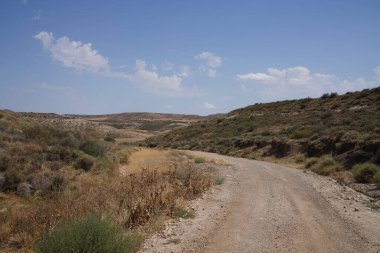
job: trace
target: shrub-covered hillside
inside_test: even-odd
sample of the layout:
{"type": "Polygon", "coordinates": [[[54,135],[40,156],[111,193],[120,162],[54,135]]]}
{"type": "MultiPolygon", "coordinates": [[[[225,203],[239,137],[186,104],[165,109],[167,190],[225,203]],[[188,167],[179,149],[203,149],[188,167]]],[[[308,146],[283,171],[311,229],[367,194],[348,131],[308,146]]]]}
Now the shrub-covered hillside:
{"type": "Polygon", "coordinates": [[[0,191],[5,192],[16,192],[20,195],[29,196],[32,192],[37,190],[45,194],[50,194],[61,189],[66,182],[60,170],[66,166],[72,166],[78,169],[88,170],[93,168],[99,169],[112,167],[115,162],[112,156],[106,153],[113,147],[104,141],[98,140],[99,136],[91,132],[71,130],[40,122],[35,119],[26,117],[19,113],[0,111],[0,191]]]}
{"type": "Polygon", "coordinates": [[[357,92],[349,93],[340,96],[334,93],[330,94],[324,94],[321,98],[315,99],[308,98],[297,100],[292,100],[270,103],[256,104],[232,111],[222,118],[195,123],[188,127],[175,130],[167,134],[148,139],[145,144],[151,147],[168,147],[182,149],[200,150],[241,157],[254,158],[269,156],[274,156],[278,158],[302,154],[308,157],[319,157],[327,154],[332,155],[335,160],[346,169],[350,169],[357,163],[369,162],[380,163],[380,88],[357,92]]]}

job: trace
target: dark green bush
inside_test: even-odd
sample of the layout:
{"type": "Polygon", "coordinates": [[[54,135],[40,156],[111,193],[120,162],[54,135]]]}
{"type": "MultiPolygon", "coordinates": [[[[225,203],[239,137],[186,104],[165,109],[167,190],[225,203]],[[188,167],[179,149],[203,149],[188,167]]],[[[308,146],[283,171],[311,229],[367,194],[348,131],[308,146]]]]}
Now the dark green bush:
{"type": "Polygon", "coordinates": [[[289,132],[289,137],[293,139],[298,139],[307,138],[311,137],[314,133],[311,129],[303,128],[301,129],[297,129],[293,131],[290,134],[289,132]]]}
{"type": "Polygon", "coordinates": [[[43,236],[36,246],[36,252],[45,253],[71,253],[75,252],[88,253],[122,253],[134,252],[140,241],[136,236],[128,236],[124,235],[123,231],[117,228],[111,223],[108,221],[103,221],[93,214],[86,217],[60,226],[43,236]]]}
{"type": "Polygon", "coordinates": [[[61,145],[65,147],[74,148],[78,148],[79,144],[79,142],[75,137],[71,136],[67,137],[66,137],[61,140],[61,145]]]}
{"type": "Polygon", "coordinates": [[[101,143],[97,141],[93,140],[89,140],[82,143],[79,148],[84,152],[89,155],[96,156],[104,156],[106,152],[106,147],[101,143]]]}
{"type": "Polygon", "coordinates": [[[380,170],[378,171],[377,171],[373,178],[373,181],[377,186],[378,187],[380,188],[380,170]]]}
{"type": "Polygon", "coordinates": [[[353,167],[352,172],[356,181],[360,183],[369,183],[373,182],[375,174],[379,172],[380,170],[380,166],[377,165],[372,163],[365,163],[361,164],[358,164],[353,167]]]}
{"type": "Polygon", "coordinates": [[[77,169],[82,169],[86,171],[90,170],[92,167],[94,163],[93,160],[87,157],[82,157],[80,158],[75,162],[74,167],[77,169]]]}
{"type": "Polygon", "coordinates": [[[104,141],[111,142],[115,142],[115,141],[114,137],[113,137],[109,135],[107,135],[104,139],[104,141]]]}
{"type": "Polygon", "coordinates": [[[8,169],[4,174],[4,182],[3,187],[2,187],[4,191],[14,191],[17,189],[17,185],[23,180],[22,176],[19,172],[14,169],[8,169]]]}

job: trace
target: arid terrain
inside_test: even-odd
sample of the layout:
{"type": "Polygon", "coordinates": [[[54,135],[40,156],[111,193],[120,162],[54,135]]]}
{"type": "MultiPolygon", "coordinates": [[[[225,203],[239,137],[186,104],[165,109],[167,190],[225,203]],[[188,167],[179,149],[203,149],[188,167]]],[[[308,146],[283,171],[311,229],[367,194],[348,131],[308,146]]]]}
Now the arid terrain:
{"type": "Polygon", "coordinates": [[[107,237],[107,243],[101,243],[96,247],[91,244],[85,247],[108,252],[353,252],[380,252],[380,246],[380,157],[379,120],[375,116],[379,114],[379,88],[341,95],[327,94],[318,99],[306,99],[254,105],[225,114],[205,116],[145,113],[128,113],[104,115],[59,115],[51,113],[20,113],[3,110],[0,115],[0,250],[6,252],[55,252],[62,246],[81,247],[82,236],[107,237]]]}
{"type": "Polygon", "coordinates": [[[194,152],[195,155],[216,159],[222,159],[231,166],[220,166],[220,170],[226,179],[223,185],[219,186],[207,193],[203,197],[192,202],[192,206],[196,211],[196,217],[191,220],[178,220],[169,224],[166,230],[147,240],[142,252],[321,252],[380,252],[380,212],[369,207],[374,200],[366,196],[338,183],[334,180],[308,172],[271,163],[223,156],[209,153],[194,152]]]}

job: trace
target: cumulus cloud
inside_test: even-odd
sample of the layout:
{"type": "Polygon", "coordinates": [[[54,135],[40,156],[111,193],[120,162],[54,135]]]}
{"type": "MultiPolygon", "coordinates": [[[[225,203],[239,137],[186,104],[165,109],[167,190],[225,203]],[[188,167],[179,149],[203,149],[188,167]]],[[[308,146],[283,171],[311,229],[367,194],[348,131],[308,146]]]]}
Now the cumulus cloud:
{"type": "Polygon", "coordinates": [[[188,77],[190,74],[190,68],[187,66],[180,66],[180,71],[178,75],[181,77],[188,77]]]}
{"type": "Polygon", "coordinates": [[[179,91],[181,87],[182,78],[176,75],[166,76],[160,76],[157,72],[148,70],[147,71],[146,62],[142,60],[136,60],[136,70],[134,74],[127,75],[127,79],[145,86],[150,89],[156,90],[164,90],[179,91]]]}
{"type": "Polygon", "coordinates": [[[34,36],[34,38],[40,41],[45,49],[48,50],[51,55],[52,59],[61,63],[66,67],[72,68],[80,70],[93,71],[107,70],[109,67],[108,59],[98,53],[98,51],[92,48],[92,43],[83,43],[79,41],[73,41],[66,37],[55,38],[53,34],[50,32],[43,31],[34,36]]]}
{"type": "Polygon", "coordinates": [[[166,60],[165,62],[161,64],[161,69],[164,71],[171,71],[173,69],[174,65],[174,64],[166,60]]]}
{"type": "Polygon", "coordinates": [[[211,68],[216,68],[222,65],[222,61],[221,57],[220,57],[213,53],[209,52],[203,52],[196,56],[195,57],[196,59],[205,60],[207,61],[207,66],[211,68]]]}
{"type": "Polygon", "coordinates": [[[220,67],[222,65],[222,61],[221,57],[211,52],[203,52],[195,56],[195,59],[202,60],[206,61],[205,65],[202,65],[201,68],[202,71],[206,72],[209,77],[215,77],[216,75],[216,68],[220,67]]]}
{"type": "MultiPolygon", "coordinates": [[[[261,84],[258,88],[261,96],[267,99],[280,99],[297,98],[309,96],[318,96],[326,92],[336,92],[340,93],[368,88],[376,86],[375,82],[366,80],[362,78],[350,79],[342,79],[333,74],[313,73],[307,68],[303,66],[298,66],[294,67],[286,68],[285,69],[269,68],[264,72],[254,72],[237,75],[237,79],[244,82],[244,83],[261,84]]],[[[380,66],[373,71],[380,77],[380,66]]],[[[242,84],[247,89],[249,86],[242,84]]]]}
{"type": "MultiPolygon", "coordinates": [[[[137,60],[135,64],[135,70],[131,72],[116,71],[111,67],[107,58],[99,54],[97,50],[93,49],[91,43],[83,43],[79,41],[74,41],[65,36],[56,39],[51,32],[42,31],[34,36],[35,39],[40,41],[45,49],[49,52],[52,59],[61,63],[65,67],[88,71],[106,77],[124,79],[132,83],[145,91],[162,95],[177,96],[193,96],[205,93],[196,87],[190,88],[186,88],[182,83],[184,78],[189,77],[190,69],[186,66],[181,66],[179,73],[166,76],[158,74],[156,66],[152,70],[148,69],[145,61],[141,60],[137,60]]],[[[166,60],[161,68],[166,71],[171,70],[174,65],[166,60]]]]}
{"type": "Polygon", "coordinates": [[[204,102],[203,104],[204,108],[209,109],[213,109],[216,107],[214,105],[208,102],[204,102]]]}
{"type": "Polygon", "coordinates": [[[380,82],[380,66],[378,66],[372,71],[374,71],[376,80],[379,84],[380,82]]]}

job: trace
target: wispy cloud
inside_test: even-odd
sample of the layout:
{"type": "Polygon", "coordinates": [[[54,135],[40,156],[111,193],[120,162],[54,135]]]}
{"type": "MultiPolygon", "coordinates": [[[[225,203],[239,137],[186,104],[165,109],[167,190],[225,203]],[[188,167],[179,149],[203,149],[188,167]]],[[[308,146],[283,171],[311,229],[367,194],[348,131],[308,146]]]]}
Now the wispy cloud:
{"type": "MultiPolygon", "coordinates": [[[[310,96],[318,96],[323,93],[328,92],[338,92],[340,93],[368,88],[377,86],[374,81],[368,81],[361,77],[354,79],[342,79],[333,74],[313,73],[307,68],[303,66],[297,66],[283,69],[269,68],[264,72],[254,72],[237,75],[237,79],[247,84],[258,85],[261,97],[273,99],[282,99],[303,97],[310,96]]],[[[374,71],[380,76],[380,67],[377,67],[374,71]]],[[[248,86],[243,84],[244,89],[248,89],[248,86]]]]}
{"type": "Polygon", "coordinates": [[[38,11],[32,18],[32,20],[37,21],[43,20],[42,19],[42,12],[43,11],[39,10],[38,11]]]}
{"type": "Polygon", "coordinates": [[[174,64],[166,60],[166,61],[161,64],[161,69],[164,71],[171,71],[173,69],[174,65],[174,64]]]}
{"type": "Polygon", "coordinates": [[[109,67],[108,59],[105,57],[99,54],[97,50],[93,49],[91,43],[86,44],[79,41],[72,41],[66,36],[56,39],[51,32],[42,31],[33,37],[42,42],[44,48],[50,52],[52,59],[61,63],[66,67],[72,68],[80,70],[93,71],[107,70],[109,67]]]}
{"type": "Polygon", "coordinates": [[[374,71],[377,84],[380,85],[380,66],[378,66],[372,71],[374,71]]]}
{"type": "Polygon", "coordinates": [[[216,107],[214,105],[208,102],[204,102],[203,105],[204,108],[209,109],[213,109],[216,107]]]}
{"type": "Polygon", "coordinates": [[[180,66],[180,70],[178,74],[180,77],[189,77],[190,73],[191,72],[189,67],[187,66],[180,66]]]}
{"type": "MultiPolygon", "coordinates": [[[[176,96],[197,96],[205,93],[196,87],[185,87],[183,84],[183,78],[189,77],[190,69],[186,66],[181,66],[179,73],[166,76],[158,73],[155,67],[150,70],[144,60],[136,60],[134,72],[125,72],[118,70],[117,71],[112,68],[107,58],[100,54],[97,50],[93,49],[91,43],[83,43],[79,41],[74,41],[65,36],[56,39],[51,32],[42,31],[33,37],[40,41],[45,49],[49,52],[53,60],[61,63],[64,67],[87,71],[96,74],[107,77],[123,79],[128,81],[148,92],[161,95],[176,96]]],[[[161,67],[167,71],[172,70],[175,65],[167,61],[161,67]]]]}
{"type": "Polygon", "coordinates": [[[209,77],[215,77],[217,72],[216,73],[216,68],[220,67],[222,65],[222,61],[221,57],[211,52],[203,52],[195,56],[195,59],[202,60],[203,60],[206,62],[205,64],[201,66],[201,70],[205,72],[206,72],[209,77]]]}

